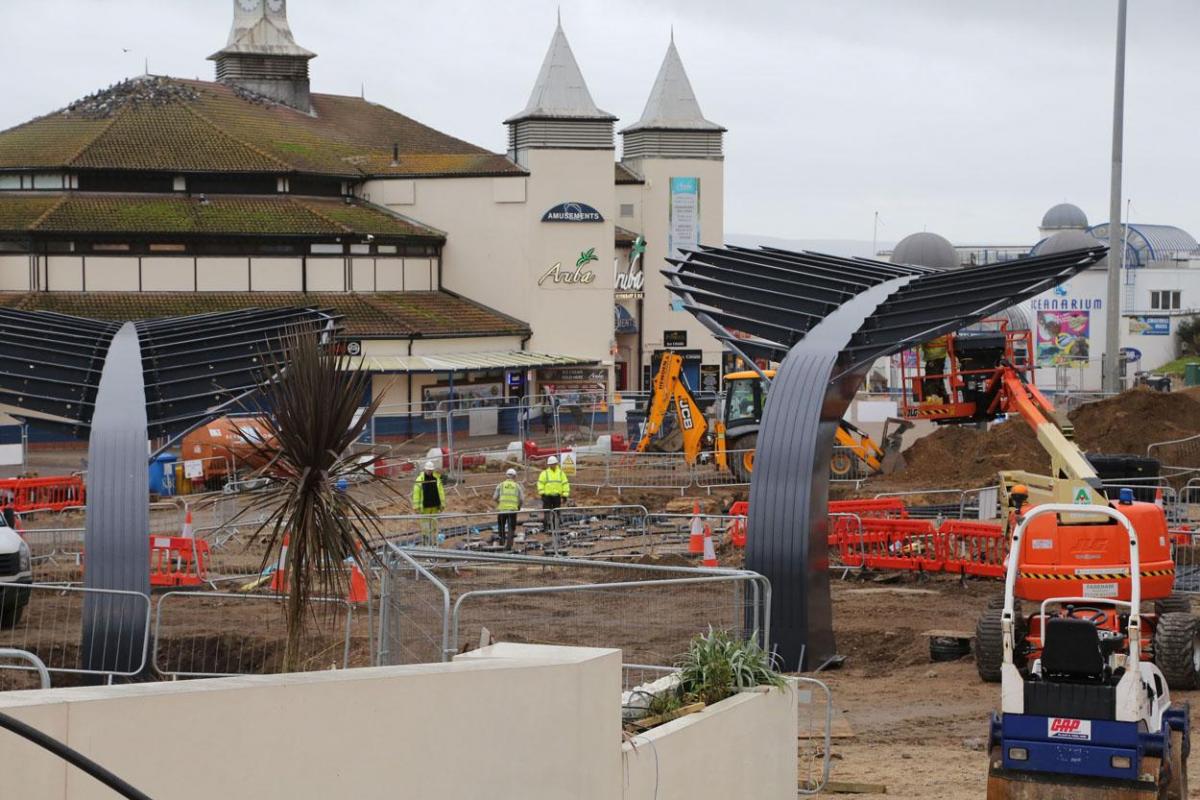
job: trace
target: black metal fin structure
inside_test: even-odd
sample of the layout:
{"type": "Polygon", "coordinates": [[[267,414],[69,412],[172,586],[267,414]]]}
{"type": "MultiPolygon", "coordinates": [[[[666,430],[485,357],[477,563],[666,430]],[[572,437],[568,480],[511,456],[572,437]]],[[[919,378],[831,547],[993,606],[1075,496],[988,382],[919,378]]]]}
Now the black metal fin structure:
{"type": "Polygon", "coordinates": [[[873,362],[939,335],[962,328],[1059,285],[1106,256],[1105,246],[991,264],[947,270],[768,248],[706,247],[686,253],[664,270],[670,290],[681,298],[684,307],[728,346],[752,358],[780,362],[764,411],[751,487],[746,566],[770,578],[772,589],[771,643],[788,670],[814,668],[836,653],[832,628],[827,549],[828,469],[836,429],[873,362]]]}
{"type": "Polygon", "coordinates": [[[258,388],[280,358],[286,335],[293,332],[333,334],[339,319],[324,309],[245,310],[244,311],[123,323],[104,322],[43,312],[0,311],[0,405],[18,417],[89,436],[84,583],[89,589],[118,590],[107,594],[90,593],[85,597],[81,662],[84,669],[128,673],[140,668],[146,629],[145,609],[131,591],[149,596],[147,443],[150,438],[172,438],[219,414],[258,388]]]}

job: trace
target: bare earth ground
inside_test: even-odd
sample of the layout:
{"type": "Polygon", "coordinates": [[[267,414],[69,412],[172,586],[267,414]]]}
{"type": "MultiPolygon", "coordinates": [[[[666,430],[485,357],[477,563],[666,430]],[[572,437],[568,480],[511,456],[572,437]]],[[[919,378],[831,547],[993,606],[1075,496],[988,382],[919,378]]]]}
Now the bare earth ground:
{"type": "MultiPolygon", "coordinates": [[[[833,584],[834,622],[839,650],[849,656],[843,670],[815,675],[832,688],[835,706],[855,734],[850,738],[834,738],[832,780],[886,785],[889,796],[927,800],[971,800],[984,797],[987,770],[986,743],[988,716],[999,704],[999,685],[982,683],[970,658],[954,663],[930,663],[924,631],[935,629],[971,631],[989,596],[998,592],[997,582],[972,580],[964,585],[943,576],[924,583],[906,581],[891,592],[861,591],[887,587],[850,580],[833,584]]],[[[1174,692],[1174,701],[1191,701],[1194,727],[1200,720],[1200,691],[1174,692]]],[[[1200,749],[1196,747],[1189,758],[1189,775],[1200,776],[1200,749]]],[[[1200,779],[1193,778],[1191,796],[1200,798],[1200,779]]]]}

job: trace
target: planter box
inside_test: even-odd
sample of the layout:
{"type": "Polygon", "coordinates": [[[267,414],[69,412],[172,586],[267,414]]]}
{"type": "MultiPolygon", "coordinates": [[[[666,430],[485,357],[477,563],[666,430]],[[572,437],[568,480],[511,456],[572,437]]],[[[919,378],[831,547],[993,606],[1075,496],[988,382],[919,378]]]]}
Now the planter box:
{"type": "Polygon", "coordinates": [[[754,798],[758,800],[795,800],[797,789],[798,696],[793,682],[785,689],[763,689],[741,693],[702,710],[642,733],[622,746],[623,800],[728,800],[732,798],[754,798]]]}

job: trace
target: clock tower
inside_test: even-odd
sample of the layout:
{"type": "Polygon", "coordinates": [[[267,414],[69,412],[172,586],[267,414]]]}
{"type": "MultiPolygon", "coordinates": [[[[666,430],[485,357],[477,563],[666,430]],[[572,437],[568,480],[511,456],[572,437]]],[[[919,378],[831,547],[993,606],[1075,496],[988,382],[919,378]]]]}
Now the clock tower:
{"type": "Polygon", "coordinates": [[[216,62],[217,81],[235,85],[307,113],[311,113],[308,62],[316,55],[296,44],[287,19],[286,0],[233,0],[234,18],[228,42],[223,49],[208,58],[216,62]]]}

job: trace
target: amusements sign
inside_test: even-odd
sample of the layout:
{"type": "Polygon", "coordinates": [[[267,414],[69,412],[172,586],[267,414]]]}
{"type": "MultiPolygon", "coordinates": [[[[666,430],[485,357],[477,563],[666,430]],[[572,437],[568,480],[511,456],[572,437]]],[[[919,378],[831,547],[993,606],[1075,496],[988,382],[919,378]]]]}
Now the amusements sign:
{"type": "Polygon", "coordinates": [[[541,222],[560,223],[564,222],[585,223],[599,223],[604,221],[602,215],[594,208],[584,203],[566,202],[555,206],[545,212],[541,222]]]}
{"type": "Polygon", "coordinates": [[[1090,312],[1085,310],[1059,311],[1037,311],[1037,365],[1042,367],[1072,365],[1089,359],[1090,351],[1090,312]]]}
{"type": "Polygon", "coordinates": [[[1137,335],[1166,336],[1170,335],[1170,318],[1166,316],[1131,316],[1129,320],[1129,333],[1137,335]]]}
{"type": "Polygon", "coordinates": [[[671,257],[682,258],[682,248],[694,249],[698,247],[700,239],[700,178],[672,177],[670,181],[669,234],[668,251],[671,257]]]}

